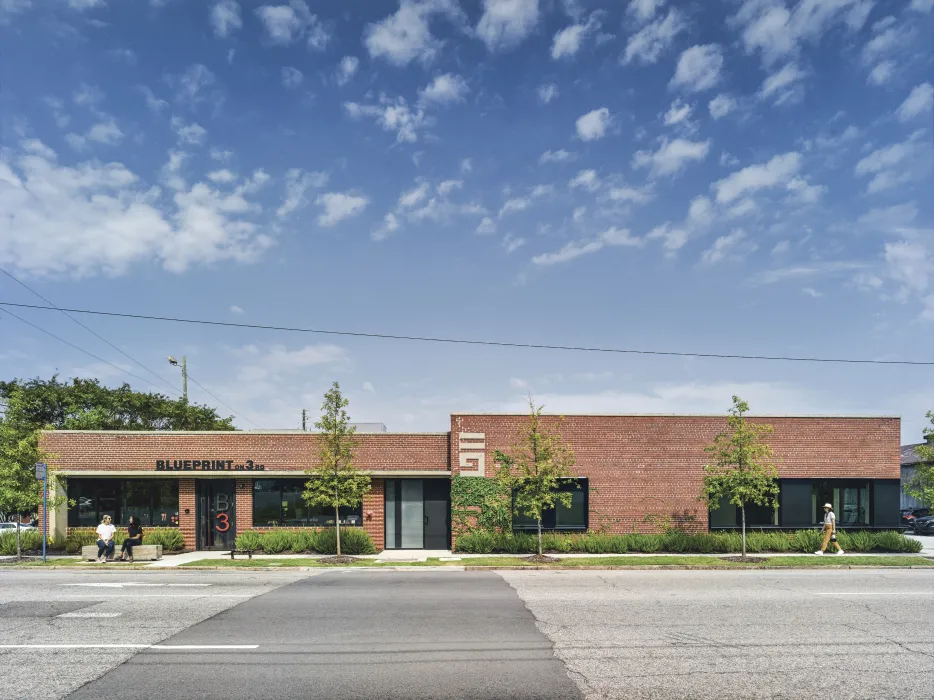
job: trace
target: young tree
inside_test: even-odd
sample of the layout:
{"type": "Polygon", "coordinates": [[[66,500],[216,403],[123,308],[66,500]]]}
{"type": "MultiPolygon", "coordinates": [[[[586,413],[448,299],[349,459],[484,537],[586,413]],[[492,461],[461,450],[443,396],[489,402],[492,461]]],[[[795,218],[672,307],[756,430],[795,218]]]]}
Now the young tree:
{"type": "Polygon", "coordinates": [[[776,468],[772,462],[772,449],[763,439],[774,431],[771,425],[746,422],[745,413],[749,412],[749,405],[737,396],[733,396],[733,405],[727,418],[728,430],[717,435],[711,445],[705,448],[705,452],[713,456],[713,464],[705,465],[702,492],[698,500],[705,501],[711,511],[720,507],[721,498],[727,498],[730,504],[740,508],[742,516],[742,558],[746,559],[746,530],[745,507],[750,504],[775,508],[779,491],[776,468]]]}
{"type": "Polygon", "coordinates": [[[933,425],[922,432],[927,443],[914,448],[920,459],[913,475],[906,484],[906,491],[911,495],[929,505],[934,505],[934,411],[929,411],[926,415],[933,425]]]}
{"type": "Polygon", "coordinates": [[[507,452],[496,450],[495,461],[499,466],[496,477],[513,495],[513,509],[537,520],[538,556],[542,558],[542,513],[560,503],[567,508],[571,505],[572,493],[558,491],[561,481],[572,476],[571,468],[575,463],[573,452],[563,442],[559,433],[548,430],[541,422],[543,406],[536,407],[530,395],[529,400],[530,412],[528,425],[518,439],[516,445],[507,452]]]}
{"type": "Polygon", "coordinates": [[[371,480],[369,476],[360,472],[353,463],[353,455],[355,427],[349,425],[349,418],[345,408],[350,402],[342,396],[338,382],[334,382],[332,388],[325,393],[321,418],[314,425],[320,431],[318,468],[306,472],[313,477],[306,483],[302,498],[311,506],[330,507],[334,509],[337,547],[337,557],[341,557],[339,508],[361,505],[363,497],[371,488],[371,480]]]}

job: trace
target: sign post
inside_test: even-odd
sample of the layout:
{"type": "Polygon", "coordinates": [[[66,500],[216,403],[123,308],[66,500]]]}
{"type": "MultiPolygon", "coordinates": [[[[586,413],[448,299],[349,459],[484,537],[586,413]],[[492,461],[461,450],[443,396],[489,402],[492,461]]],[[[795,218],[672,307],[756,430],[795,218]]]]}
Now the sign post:
{"type": "Polygon", "coordinates": [[[42,480],[43,484],[43,525],[42,548],[42,561],[45,563],[47,559],[47,554],[46,550],[47,546],[48,517],[47,506],[47,497],[48,493],[47,482],[47,465],[44,463],[37,463],[35,466],[37,480],[42,480]]]}

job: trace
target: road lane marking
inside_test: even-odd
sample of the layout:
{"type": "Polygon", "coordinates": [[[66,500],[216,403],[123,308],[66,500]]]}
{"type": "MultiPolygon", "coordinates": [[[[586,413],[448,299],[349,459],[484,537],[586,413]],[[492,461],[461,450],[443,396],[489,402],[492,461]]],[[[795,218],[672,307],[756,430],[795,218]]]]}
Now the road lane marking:
{"type": "Polygon", "coordinates": [[[56,616],[59,618],[112,618],[121,616],[124,613],[116,612],[72,612],[63,614],[56,616]]]}
{"type": "Polygon", "coordinates": [[[137,587],[207,587],[213,585],[208,583],[155,583],[133,582],[97,582],[93,583],[68,583],[60,585],[67,587],[89,587],[112,588],[137,587]]]}
{"type": "Polygon", "coordinates": [[[200,598],[250,598],[259,594],[216,594],[206,593],[200,594],[194,593],[188,594],[184,593],[172,594],[122,593],[102,593],[91,596],[62,598],[61,600],[97,600],[107,598],[200,598]]]}
{"type": "Polygon", "coordinates": [[[0,649],[145,649],[168,650],[250,650],[257,649],[260,645],[172,645],[150,644],[0,644],[0,649]]]}
{"type": "Polygon", "coordinates": [[[815,595],[865,595],[872,596],[895,595],[914,595],[929,596],[934,595],[929,591],[921,591],[917,592],[905,591],[891,591],[889,592],[816,592],[815,595]]]}

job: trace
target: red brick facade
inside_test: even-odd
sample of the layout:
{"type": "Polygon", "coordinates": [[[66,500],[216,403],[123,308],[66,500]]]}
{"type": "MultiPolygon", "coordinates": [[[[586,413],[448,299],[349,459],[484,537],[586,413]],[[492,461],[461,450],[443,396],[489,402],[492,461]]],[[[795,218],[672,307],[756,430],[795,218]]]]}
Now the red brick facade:
{"type": "MultiPolygon", "coordinates": [[[[646,514],[689,519],[697,529],[707,528],[707,512],[697,500],[706,455],[703,450],[726,425],[725,417],[693,416],[545,416],[545,424],[558,430],[575,453],[575,475],[590,479],[590,527],[603,526],[620,533],[644,526],[646,514]]],[[[317,437],[312,434],[288,432],[158,433],[54,431],[42,434],[41,446],[49,455],[50,467],[69,475],[175,478],[179,480],[180,526],[188,549],[195,548],[195,480],[202,478],[236,478],[236,531],[253,527],[253,479],[301,474],[315,465],[317,437]],[[238,465],[250,460],[265,467],[263,472],[225,471],[156,471],[156,460],[231,460],[238,465]]],[[[363,526],[380,550],[384,545],[384,476],[417,478],[476,473],[482,461],[486,477],[494,475],[494,451],[511,447],[528,419],[524,415],[452,414],[450,433],[437,434],[361,433],[354,460],[359,468],[374,474],[372,489],[363,500],[363,526]]],[[[805,417],[755,417],[774,426],[771,442],[781,477],[899,479],[899,418],[805,417]]]]}

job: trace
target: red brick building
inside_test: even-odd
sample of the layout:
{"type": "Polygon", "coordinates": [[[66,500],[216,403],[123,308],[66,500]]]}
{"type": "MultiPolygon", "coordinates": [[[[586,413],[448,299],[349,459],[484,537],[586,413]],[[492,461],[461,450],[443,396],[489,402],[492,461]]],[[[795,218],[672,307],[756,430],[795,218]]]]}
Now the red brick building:
{"type": "MultiPolygon", "coordinates": [[[[315,467],[316,435],[299,431],[189,432],[126,432],[54,431],[42,433],[41,446],[49,455],[50,467],[67,477],[68,497],[76,503],[50,514],[50,530],[63,534],[66,528],[95,526],[106,512],[121,526],[134,513],[147,526],[179,526],[188,548],[230,548],[236,533],[252,528],[309,527],[333,524],[333,514],[307,507],[300,498],[305,470],[315,467]]],[[[545,528],[576,532],[599,527],[618,532],[647,531],[661,518],[698,530],[736,527],[736,508],[725,506],[709,513],[697,499],[707,456],[702,449],[727,425],[724,416],[622,415],[545,417],[573,450],[576,461],[571,505],[545,514],[545,528]]],[[[523,415],[453,414],[448,433],[360,432],[356,452],[356,466],[372,475],[373,487],[360,508],[341,510],[341,524],[363,526],[379,548],[448,549],[451,541],[450,479],[454,476],[491,477],[495,449],[508,449],[528,419],[523,415]]],[[[892,417],[753,417],[774,426],[772,445],[781,479],[779,509],[747,509],[747,523],[757,527],[797,528],[814,526],[825,502],[833,502],[840,525],[852,528],[893,528],[898,526],[900,419],[892,417]]],[[[531,525],[518,515],[512,523],[517,530],[531,525]]]]}

